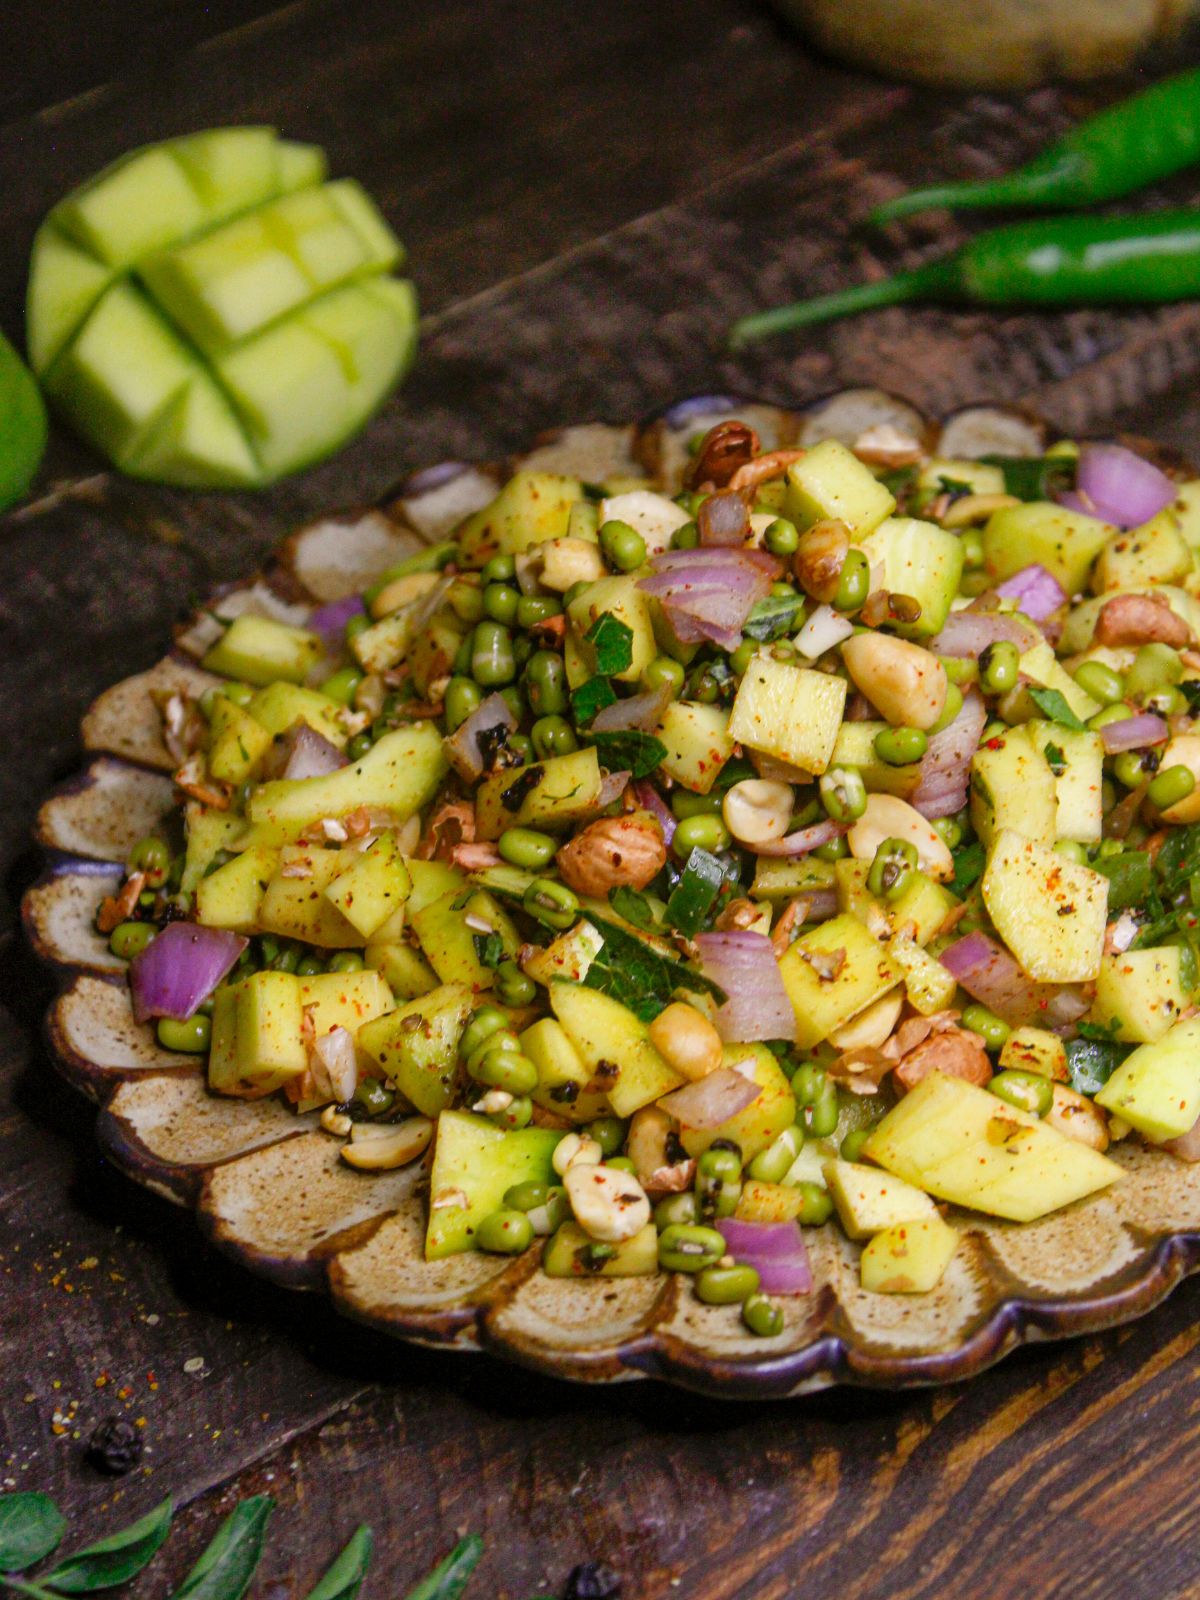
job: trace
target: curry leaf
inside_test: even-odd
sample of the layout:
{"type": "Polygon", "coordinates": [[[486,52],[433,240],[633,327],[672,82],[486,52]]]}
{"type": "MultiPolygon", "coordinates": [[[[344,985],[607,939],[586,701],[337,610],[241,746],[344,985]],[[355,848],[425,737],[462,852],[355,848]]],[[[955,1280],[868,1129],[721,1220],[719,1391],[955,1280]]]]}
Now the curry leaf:
{"type": "Polygon", "coordinates": [[[1030,698],[1043,714],[1052,721],[1074,731],[1085,731],[1085,725],[1071,708],[1061,691],[1057,689],[1031,686],[1028,691],[1030,698]]]}
{"type": "Polygon", "coordinates": [[[483,1553],[483,1540],[477,1535],[470,1535],[462,1540],[407,1596],[407,1600],[458,1600],[483,1553]]]}
{"type": "Polygon", "coordinates": [[[173,1596],[171,1600],[240,1600],[251,1580],[261,1557],[265,1529],[275,1503],[271,1496],[258,1495],[241,1502],[227,1518],[173,1596]]]}
{"type": "Polygon", "coordinates": [[[583,636],[593,648],[596,672],[604,676],[615,676],[631,667],[633,656],[632,645],[633,635],[630,627],[610,613],[602,613],[583,636]]]}
{"type": "Polygon", "coordinates": [[[0,1496],[0,1571],[8,1572],[21,1571],[39,1561],[56,1548],[65,1533],[66,1521],[54,1501],[47,1494],[36,1492],[17,1492],[0,1496]]]}
{"type": "Polygon", "coordinates": [[[141,1519],[68,1557],[47,1576],[39,1580],[40,1585],[65,1594],[82,1594],[118,1585],[131,1579],[147,1565],[166,1539],[174,1512],[172,1499],[167,1498],[141,1519]]]}
{"type": "Polygon", "coordinates": [[[634,779],[644,779],[657,769],[667,754],[666,746],[653,735],[635,729],[616,732],[596,733],[590,736],[596,748],[602,765],[609,771],[630,771],[634,779]]]}
{"type": "Polygon", "coordinates": [[[338,1556],[309,1593],[305,1600],[354,1600],[366,1574],[373,1550],[373,1537],[371,1528],[365,1524],[358,1527],[338,1556]]]}

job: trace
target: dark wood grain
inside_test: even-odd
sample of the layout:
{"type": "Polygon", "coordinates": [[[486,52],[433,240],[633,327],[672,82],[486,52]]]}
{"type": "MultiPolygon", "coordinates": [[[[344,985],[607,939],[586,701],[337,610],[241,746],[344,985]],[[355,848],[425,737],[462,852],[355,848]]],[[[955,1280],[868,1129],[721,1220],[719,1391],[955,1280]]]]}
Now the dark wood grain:
{"type": "MultiPolygon", "coordinates": [[[[174,613],[217,578],[246,570],[294,522],[335,504],[375,497],[410,466],[454,454],[493,456],[564,420],[628,417],[684,393],[732,387],[792,402],[849,382],[883,383],[936,410],[984,397],[1029,401],[1074,430],[1129,426],[1195,450],[1200,313],[1195,307],[1058,317],[891,311],[728,360],[722,330],[750,307],[915,261],[964,235],[936,215],[870,240],[856,225],[874,199],[940,173],[999,171],[1121,87],[958,101],[854,77],[807,56],[768,16],[741,0],[680,0],[576,9],[541,0],[402,8],[377,0],[304,0],[221,36],[232,7],[147,9],[130,0],[110,9],[146,48],[31,56],[0,137],[0,318],[15,332],[25,253],[36,220],[61,190],[136,140],[225,120],[265,119],[330,145],[335,166],[365,178],[409,242],[428,314],[421,362],[407,386],[351,449],[266,496],[189,496],[114,480],[60,436],[37,504],[0,522],[0,749],[0,894],[8,915],[36,867],[26,840],[40,794],[77,762],[77,715],[99,688],[155,659],[174,613]]],[[[841,1393],[781,1408],[722,1407],[644,1384],[593,1394],[496,1365],[394,1346],[241,1273],[204,1248],[189,1219],[108,1170],[90,1140],[91,1111],[52,1079],[37,1039],[47,982],[9,932],[0,959],[0,1207],[0,1460],[7,1485],[50,1488],[96,1533],[173,1490],[188,1503],[178,1534],[138,1593],[164,1593],[238,1494],[269,1488],[281,1501],[260,1593],[299,1595],[360,1517],[375,1524],[381,1554],[372,1593],[401,1592],[464,1527],[486,1532],[490,1550],[474,1591],[517,1599],[558,1588],[576,1560],[604,1557],[624,1572],[626,1600],[675,1595],[717,1600],[1136,1594],[1164,1599],[1200,1591],[1199,1433],[1194,1393],[1200,1285],[1190,1284],[1139,1326],[1071,1347],[1024,1354],[966,1389],[899,1397],[841,1393]],[[145,1418],[146,1470],[114,1487],[81,1465],[83,1442],[97,1419],[114,1411],[145,1418]]],[[[1178,201],[1200,197],[1194,175],[1163,190],[1178,201]]]]}

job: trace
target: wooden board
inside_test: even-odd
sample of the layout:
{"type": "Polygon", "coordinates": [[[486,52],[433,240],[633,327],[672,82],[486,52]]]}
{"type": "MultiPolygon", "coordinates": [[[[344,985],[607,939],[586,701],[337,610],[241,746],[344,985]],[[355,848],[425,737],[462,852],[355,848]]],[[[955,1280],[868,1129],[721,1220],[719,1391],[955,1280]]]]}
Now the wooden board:
{"type": "MultiPolygon", "coordinates": [[[[461,0],[403,9],[379,0],[301,0],[220,35],[234,8],[166,7],[147,38],[148,8],[129,0],[106,7],[103,49],[38,55],[35,10],[23,0],[13,12],[30,65],[0,136],[0,323],[16,334],[28,238],[57,193],[134,141],[227,120],[267,120],[329,144],[335,165],[368,181],[409,244],[428,316],[421,362],[406,388],[350,451],[266,496],[189,496],[110,479],[78,445],[58,437],[37,503],[0,522],[0,600],[6,681],[0,704],[0,890],[8,916],[37,867],[26,841],[41,794],[77,762],[77,715],[102,687],[155,659],[175,612],[218,577],[247,569],[292,523],[334,505],[374,497],[411,465],[452,455],[493,456],[564,420],[633,415],[684,393],[734,388],[792,401],[853,381],[883,383],[936,410],[977,398],[1026,399],[1072,429],[1130,427],[1193,448],[1199,407],[1188,391],[1200,362],[1200,307],[1047,317],[892,311],[752,352],[736,364],[719,347],[727,320],[750,307],[920,259],[965,235],[944,217],[925,218],[873,242],[855,228],[873,200],[939,173],[1000,171],[1123,86],[964,102],[855,77],[810,57],[764,13],[737,0],[612,0],[602,11],[531,0],[484,8],[461,0]]],[[[359,1517],[375,1523],[381,1552],[371,1593],[401,1592],[464,1527],[486,1533],[490,1551],[474,1592],[518,1599],[559,1588],[575,1561],[603,1557],[624,1572],[626,1600],[679,1594],[703,1600],[851,1596],[1188,1594],[1200,1584],[1200,1519],[1192,1491],[1200,1445],[1192,1408],[1200,1287],[1195,1282],[1135,1329],[1015,1361],[962,1391],[891,1398],[838,1394],[785,1409],[723,1408],[646,1386],[594,1396],[478,1360],[387,1347],[326,1310],[256,1283],[203,1248],[186,1216],[131,1187],[94,1152],[87,1109],[50,1077],[37,1042],[46,981],[10,932],[0,962],[1,1202],[0,1477],[55,1492],[89,1534],[115,1525],[170,1490],[191,1504],[145,1592],[166,1592],[236,1495],[270,1487],[282,1503],[263,1581],[298,1595],[359,1517]],[[83,1440],[102,1415],[145,1417],[149,1470],[113,1487],[81,1464],[83,1440]]],[[[95,26],[95,8],[63,4],[59,28],[95,26]]],[[[1200,197],[1195,174],[1163,187],[1177,203],[1200,197]]]]}

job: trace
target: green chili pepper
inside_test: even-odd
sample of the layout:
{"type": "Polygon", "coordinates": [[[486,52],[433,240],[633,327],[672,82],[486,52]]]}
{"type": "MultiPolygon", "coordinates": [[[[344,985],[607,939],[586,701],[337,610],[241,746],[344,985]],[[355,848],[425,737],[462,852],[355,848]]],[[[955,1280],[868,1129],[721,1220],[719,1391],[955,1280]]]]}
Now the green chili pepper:
{"type": "Polygon", "coordinates": [[[915,301],[928,301],[1000,306],[1163,303],[1200,296],[1200,210],[1178,210],[1145,215],[1053,218],[1001,227],[981,234],[950,256],[905,273],[742,318],[732,327],[729,343],[736,349],[773,335],[877,307],[915,301]]]}
{"type": "Polygon", "coordinates": [[[916,190],[882,204],[871,213],[871,222],[879,225],[932,208],[979,209],[997,207],[1070,208],[1100,203],[1137,190],[1200,160],[1200,69],[1170,78],[1085,120],[1031,162],[1009,174],[990,181],[953,183],[916,190]]]}

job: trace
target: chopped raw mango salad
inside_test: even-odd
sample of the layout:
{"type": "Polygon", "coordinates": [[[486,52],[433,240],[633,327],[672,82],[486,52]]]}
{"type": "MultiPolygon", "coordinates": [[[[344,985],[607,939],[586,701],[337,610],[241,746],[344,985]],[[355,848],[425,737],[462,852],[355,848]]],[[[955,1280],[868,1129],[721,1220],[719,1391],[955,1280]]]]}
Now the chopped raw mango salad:
{"type": "Polygon", "coordinates": [[[225,680],[194,702],[177,693],[163,707],[181,808],[134,851],[122,891],[102,905],[98,925],[129,964],[135,1011],[167,1049],[206,1055],[212,1091],[247,1098],[279,1094],[322,1127],[364,1175],[416,1162],[427,1179],[429,1260],[472,1249],[516,1255],[543,1238],[542,1270],[567,1279],[687,1271],[705,1303],[738,1307],[749,1331],[770,1337],[784,1325],[779,1298],[811,1289],[802,1229],[835,1219],[861,1250],[865,1288],[918,1293],[937,1286],[959,1242],[949,1205],[1023,1223],[1120,1180],[1109,1143],[1132,1136],[1200,1160],[1200,922],[1200,570],[1200,482],[1177,482],[1126,448],[1063,444],[1037,458],[935,459],[894,429],[764,455],[748,425],[726,421],[696,440],[682,494],[521,470],[454,534],[296,627],[249,611],[230,619],[203,664],[225,680]]]}

